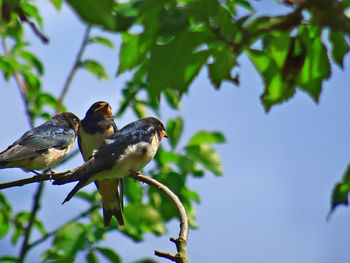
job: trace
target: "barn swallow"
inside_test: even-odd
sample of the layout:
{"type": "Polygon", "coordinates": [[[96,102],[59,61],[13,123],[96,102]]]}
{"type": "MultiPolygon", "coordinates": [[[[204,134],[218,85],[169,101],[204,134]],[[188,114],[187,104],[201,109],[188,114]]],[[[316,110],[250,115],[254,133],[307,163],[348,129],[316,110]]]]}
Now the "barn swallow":
{"type": "Polygon", "coordinates": [[[77,191],[94,181],[98,180],[113,179],[119,179],[125,177],[131,172],[139,171],[147,165],[152,160],[156,153],[163,137],[167,137],[164,125],[158,119],[151,117],[147,117],[131,123],[127,125],[104,141],[102,145],[97,149],[89,160],[79,167],[74,169],[72,173],[64,177],[57,179],[52,183],[60,185],[74,181],[79,181],[78,183],[68,195],[63,203],[69,201],[77,191]]]}
{"type": "Polygon", "coordinates": [[[41,125],[26,132],[21,138],[16,141],[6,149],[0,153],[0,169],[16,167],[21,168],[26,171],[32,171],[37,174],[36,170],[44,170],[53,168],[57,164],[65,158],[72,148],[76,138],[80,119],[72,113],[68,112],[63,112],[63,113],[56,115],[41,125]]]}
{"type": "MultiPolygon", "coordinates": [[[[92,156],[94,151],[109,137],[114,134],[117,129],[112,113],[110,105],[106,102],[100,101],[92,105],[87,112],[85,118],[81,121],[78,132],[78,142],[80,151],[85,162],[92,156]]],[[[104,223],[105,227],[109,226],[112,217],[114,214],[120,226],[124,226],[124,222],[122,214],[123,206],[122,179],[107,179],[103,180],[96,180],[95,183],[102,199],[104,223]],[[119,191],[117,190],[119,185],[119,191]]]]}

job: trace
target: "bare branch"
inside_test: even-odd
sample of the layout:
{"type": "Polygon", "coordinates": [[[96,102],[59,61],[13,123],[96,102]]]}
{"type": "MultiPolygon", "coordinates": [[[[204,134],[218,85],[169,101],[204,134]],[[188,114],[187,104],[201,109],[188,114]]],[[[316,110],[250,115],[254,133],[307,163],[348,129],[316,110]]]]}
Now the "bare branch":
{"type": "Polygon", "coordinates": [[[169,259],[179,263],[188,263],[187,249],[186,247],[188,236],[189,229],[188,224],[188,218],[184,207],[178,197],[167,187],[154,179],[144,176],[141,173],[136,172],[129,174],[129,177],[147,184],[158,189],[169,198],[169,199],[176,207],[179,214],[180,222],[180,230],[178,239],[171,238],[170,240],[176,244],[177,252],[179,252],[175,255],[165,252],[155,251],[155,255],[169,259]]]}
{"type": "Polygon", "coordinates": [[[27,18],[25,14],[21,8],[17,8],[17,11],[21,20],[24,22],[28,23],[30,27],[33,31],[33,32],[43,43],[47,44],[49,43],[49,39],[43,34],[41,33],[34,23],[27,18]]]}
{"type": "Polygon", "coordinates": [[[40,182],[53,179],[55,180],[60,178],[71,172],[70,170],[68,171],[60,173],[46,174],[44,174],[36,173],[36,175],[32,177],[24,179],[14,181],[0,184],[0,190],[3,189],[14,187],[21,186],[32,183],[39,182],[40,182]]]}
{"type": "MultiPolygon", "coordinates": [[[[0,190],[3,189],[14,187],[21,186],[32,183],[39,182],[40,182],[53,179],[54,180],[58,179],[72,172],[72,170],[68,170],[68,171],[57,173],[45,174],[41,174],[33,171],[35,174],[35,176],[28,178],[23,179],[10,182],[2,183],[0,183],[0,190]]],[[[72,158],[79,153],[79,150],[76,150],[72,152],[61,162],[57,165],[59,166],[66,162],[72,158]]]]}
{"type": "Polygon", "coordinates": [[[79,50],[76,58],[72,68],[67,78],[63,88],[57,104],[56,113],[59,113],[62,109],[62,105],[65,97],[69,89],[71,83],[76,72],[79,68],[84,51],[89,42],[89,38],[91,29],[91,25],[88,25],[85,32],[82,43],[79,50]]]}
{"type": "Polygon", "coordinates": [[[37,190],[34,196],[34,199],[28,224],[25,230],[23,243],[22,244],[19,257],[18,262],[24,262],[24,259],[28,251],[29,247],[29,240],[32,227],[35,221],[35,218],[37,213],[40,208],[40,202],[41,196],[44,188],[44,184],[45,183],[41,182],[37,189],[37,190]]]}

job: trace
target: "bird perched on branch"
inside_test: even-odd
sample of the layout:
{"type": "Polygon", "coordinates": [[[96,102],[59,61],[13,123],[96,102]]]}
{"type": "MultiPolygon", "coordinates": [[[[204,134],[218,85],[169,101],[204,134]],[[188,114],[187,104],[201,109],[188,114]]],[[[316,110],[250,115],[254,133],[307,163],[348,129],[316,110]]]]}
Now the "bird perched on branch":
{"type": "Polygon", "coordinates": [[[109,179],[119,179],[127,176],[130,172],[139,171],[148,163],[152,160],[156,153],[163,137],[167,137],[164,125],[157,119],[152,117],[148,117],[136,121],[129,124],[117,131],[102,144],[89,160],[79,167],[73,170],[72,174],[65,176],[54,181],[53,184],[58,185],[80,180],[79,182],[67,196],[63,203],[67,202],[73,197],[76,192],[85,186],[94,181],[109,179]]]}
{"type": "MultiPolygon", "coordinates": [[[[78,142],[80,151],[85,162],[92,156],[94,151],[99,148],[103,142],[117,131],[117,127],[114,121],[110,105],[106,102],[100,101],[92,105],[87,112],[84,119],[80,123],[78,134],[78,142]]],[[[106,179],[95,181],[97,188],[102,197],[104,223],[105,227],[109,226],[112,217],[114,214],[120,226],[124,226],[124,222],[122,214],[123,206],[123,192],[122,179],[106,179]]]]}
{"type": "Polygon", "coordinates": [[[63,112],[53,117],[41,125],[26,132],[21,138],[16,141],[6,149],[0,153],[0,169],[16,167],[21,168],[26,171],[32,171],[38,174],[35,170],[40,170],[51,169],[65,158],[72,148],[76,138],[80,119],[72,113],[68,112],[63,112]]]}

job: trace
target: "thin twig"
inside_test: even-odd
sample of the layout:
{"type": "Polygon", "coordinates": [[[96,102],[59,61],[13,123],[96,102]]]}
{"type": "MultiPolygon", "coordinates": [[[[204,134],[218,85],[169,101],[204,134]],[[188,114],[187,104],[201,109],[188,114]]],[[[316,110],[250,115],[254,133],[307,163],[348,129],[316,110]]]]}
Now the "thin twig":
{"type": "Polygon", "coordinates": [[[186,247],[188,236],[189,229],[188,224],[188,218],[184,207],[179,199],[169,188],[157,181],[151,178],[144,176],[140,173],[132,173],[128,176],[134,179],[145,183],[160,190],[164,194],[165,194],[176,207],[179,214],[180,222],[180,230],[178,239],[171,238],[170,240],[176,244],[177,252],[179,252],[175,255],[165,252],[155,251],[155,255],[169,259],[179,263],[188,263],[187,249],[186,247]]]}
{"type": "MultiPolygon", "coordinates": [[[[87,216],[100,207],[100,204],[94,204],[88,209],[76,216],[71,219],[65,223],[63,224],[65,225],[74,222],[78,221],[78,220],[87,216]]],[[[59,229],[62,228],[63,225],[56,229],[46,234],[40,238],[28,245],[28,250],[40,244],[45,241],[52,236],[56,234],[59,229]]]]}
{"type": "Polygon", "coordinates": [[[33,205],[31,211],[30,218],[24,234],[24,239],[21,248],[18,262],[22,263],[28,251],[29,247],[29,241],[32,228],[35,221],[36,215],[38,211],[40,208],[40,201],[41,197],[44,187],[44,182],[41,182],[38,187],[36,192],[34,196],[34,200],[33,205]]]}
{"type": "MultiPolygon", "coordinates": [[[[24,236],[20,251],[19,258],[18,262],[22,263],[28,251],[29,240],[32,228],[35,221],[36,215],[40,207],[40,201],[44,186],[44,182],[41,182],[38,187],[33,198],[33,203],[28,224],[25,229],[24,236]]],[[[31,128],[35,127],[34,126],[34,121],[33,117],[30,113],[30,107],[27,95],[25,84],[23,83],[21,74],[16,70],[13,75],[17,83],[22,99],[24,103],[26,112],[29,122],[31,128]]],[[[2,44],[6,55],[10,53],[7,45],[6,38],[2,37],[2,44]]]]}
{"type": "Polygon", "coordinates": [[[19,15],[20,19],[24,22],[28,23],[30,27],[33,31],[33,32],[43,43],[47,44],[49,43],[49,39],[43,34],[41,33],[34,23],[29,20],[26,16],[22,9],[21,8],[17,8],[16,10],[19,15]]]}
{"type": "Polygon", "coordinates": [[[2,183],[0,185],[0,190],[3,189],[14,187],[22,186],[28,184],[38,182],[40,182],[53,179],[54,180],[58,179],[68,174],[69,173],[71,173],[70,169],[69,171],[64,172],[60,173],[48,174],[38,174],[32,177],[14,181],[10,182],[2,183]]]}
{"type": "Polygon", "coordinates": [[[79,68],[84,51],[89,42],[89,38],[91,29],[91,25],[88,25],[85,32],[82,43],[79,50],[76,58],[72,68],[67,78],[59,98],[56,110],[56,114],[60,112],[62,109],[62,105],[71,83],[76,72],[79,68]]]}

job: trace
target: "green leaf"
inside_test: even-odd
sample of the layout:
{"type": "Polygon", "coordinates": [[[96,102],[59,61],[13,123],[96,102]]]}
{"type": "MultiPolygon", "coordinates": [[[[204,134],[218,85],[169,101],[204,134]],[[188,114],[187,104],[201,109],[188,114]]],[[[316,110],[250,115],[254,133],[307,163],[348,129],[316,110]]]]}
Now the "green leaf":
{"type": "Polygon", "coordinates": [[[121,74],[127,70],[129,70],[133,69],[141,63],[142,59],[145,55],[145,52],[149,51],[142,48],[140,43],[141,39],[140,35],[133,35],[129,33],[122,33],[122,40],[123,40],[119,55],[120,57],[120,61],[119,65],[118,72],[117,74],[121,74]]]}
{"type": "Polygon", "coordinates": [[[164,89],[163,92],[165,96],[167,102],[170,107],[174,109],[180,109],[181,107],[180,103],[181,99],[181,96],[178,91],[174,90],[175,89],[171,89],[167,88],[169,89],[164,89]]]}
{"type": "Polygon", "coordinates": [[[337,63],[339,67],[343,68],[343,59],[345,55],[346,54],[347,54],[349,50],[349,46],[345,38],[345,34],[342,32],[336,32],[332,30],[329,34],[329,39],[332,44],[332,55],[335,62],[337,63]]]}
{"type": "Polygon", "coordinates": [[[18,262],[19,259],[17,257],[13,256],[3,256],[1,257],[0,258],[0,262],[6,263],[7,262],[18,262]]]}
{"type": "Polygon", "coordinates": [[[100,255],[102,255],[111,262],[114,263],[121,263],[120,257],[119,256],[116,252],[109,248],[96,247],[94,248],[102,254],[100,255]]]}
{"type": "Polygon", "coordinates": [[[168,121],[168,122],[166,126],[167,128],[167,134],[171,145],[173,149],[175,149],[182,134],[183,128],[183,120],[181,117],[177,117],[177,118],[168,121]]]}
{"type": "Polygon", "coordinates": [[[307,27],[300,27],[300,36],[302,40],[306,47],[307,53],[306,59],[297,81],[300,86],[300,88],[307,92],[316,102],[318,102],[322,86],[322,81],[329,78],[330,74],[330,64],[328,59],[326,47],[324,45],[321,40],[321,30],[307,27]]]}
{"type": "Polygon", "coordinates": [[[60,10],[62,5],[62,0],[50,0],[50,2],[54,5],[57,10],[60,10]]]}
{"type": "Polygon", "coordinates": [[[288,54],[288,50],[290,46],[291,38],[289,34],[289,32],[283,32],[281,33],[279,32],[274,34],[268,35],[263,38],[263,48],[270,56],[276,63],[279,68],[282,68],[285,63],[288,54]]]}
{"type": "Polygon", "coordinates": [[[26,15],[27,17],[31,17],[37,20],[38,23],[41,28],[42,26],[42,19],[39,12],[38,8],[34,5],[33,5],[27,1],[20,1],[20,4],[22,9],[26,15]]]}
{"type": "Polygon", "coordinates": [[[147,116],[147,112],[146,110],[145,103],[141,102],[143,101],[137,100],[132,104],[132,108],[135,114],[139,119],[144,118],[147,116]]]}
{"type": "Polygon", "coordinates": [[[172,151],[169,152],[165,151],[158,151],[157,155],[161,163],[164,165],[167,163],[178,163],[179,159],[179,155],[172,151]]]}
{"type": "Polygon", "coordinates": [[[205,143],[225,143],[226,141],[224,136],[222,133],[218,132],[199,131],[193,136],[191,138],[188,144],[189,145],[199,145],[205,143]]]}
{"type": "Polygon", "coordinates": [[[91,37],[89,41],[91,43],[97,43],[105,46],[111,48],[109,49],[113,49],[115,48],[114,45],[109,39],[101,37],[95,36],[96,37],[91,37]]]}
{"type": "Polygon", "coordinates": [[[105,71],[103,66],[101,64],[94,60],[87,59],[81,63],[81,67],[85,68],[87,70],[94,75],[99,79],[108,79],[108,76],[105,71]]]}
{"type": "Polygon", "coordinates": [[[24,85],[26,86],[28,99],[31,102],[35,100],[40,93],[41,89],[41,83],[39,78],[34,74],[32,72],[26,71],[27,72],[22,72],[22,75],[24,79],[24,85]]]}
{"type": "Polygon", "coordinates": [[[186,147],[185,148],[188,154],[203,165],[205,167],[215,174],[216,175],[222,175],[223,171],[222,172],[221,162],[219,157],[215,150],[211,147],[207,145],[203,144],[199,145],[190,145],[186,147]]]}
{"type": "Polygon", "coordinates": [[[190,85],[190,84],[193,80],[199,73],[201,69],[204,65],[208,59],[211,54],[211,51],[209,50],[203,50],[192,54],[191,59],[189,62],[188,66],[186,68],[184,73],[185,83],[186,85],[190,85]]]}
{"type": "Polygon", "coordinates": [[[53,246],[47,251],[43,255],[43,260],[52,259],[62,259],[70,261],[73,261],[78,251],[83,249],[87,241],[87,235],[85,227],[83,224],[74,222],[72,222],[65,225],[58,230],[54,238],[53,242],[53,246]]]}
{"type": "Polygon", "coordinates": [[[0,238],[3,238],[9,231],[11,227],[11,224],[8,216],[10,216],[2,211],[0,213],[0,238]]]}
{"type": "Polygon", "coordinates": [[[33,225],[35,226],[33,227],[36,227],[42,235],[46,235],[47,233],[47,231],[46,231],[44,226],[42,222],[36,218],[33,225]]]}
{"type": "Polygon", "coordinates": [[[115,11],[116,2],[112,0],[101,0],[97,1],[93,0],[67,0],[67,1],[79,15],[83,20],[89,24],[93,24],[101,26],[105,29],[113,31],[123,31],[127,29],[131,26],[134,21],[134,17],[129,17],[124,15],[120,12],[115,11]]]}
{"type": "Polygon", "coordinates": [[[181,94],[187,90],[188,86],[186,82],[185,75],[188,66],[190,66],[193,61],[193,55],[195,48],[204,42],[207,36],[198,32],[194,32],[184,31],[176,36],[174,40],[167,44],[163,45],[154,44],[151,49],[151,56],[149,66],[148,82],[150,86],[150,92],[154,97],[158,97],[162,90],[167,88],[171,88],[179,91],[181,94]]]}
{"type": "Polygon", "coordinates": [[[143,195],[142,187],[136,182],[133,179],[129,178],[124,178],[123,180],[124,192],[125,196],[130,203],[141,203],[143,195]]]}
{"type": "Polygon", "coordinates": [[[226,80],[233,81],[235,84],[235,80],[232,78],[231,73],[232,68],[236,65],[236,57],[233,52],[231,52],[228,48],[224,47],[222,47],[213,54],[213,56],[215,60],[214,62],[208,65],[209,71],[209,75],[210,79],[217,89],[220,88],[222,80],[226,80]]]}
{"type": "Polygon", "coordinates": [[[31,65],[35,67],[39,74],[42,75],[44,73],[44,69],[42,64],[40,60],[32,53],[28,51],[24,50],[21,50],[19,54],[19,55],[31,65]]]}
{"type": "Polygon", "coordinates": [[[179,159],[179,161],[177,163],[182,172],[186,174],[190,173],[191,174],[196,177],[200,177],[204,176],[204,172],[203,170],[198,168],[198,165],[196,161],[186,156],[181,156],[179,159]]]}
{"type": "Polygon", "coordinates": [[[344,204],[342,205],[348,206],[349,202],[348,201],[348,196],[350,189],[350,166],[349,164],[341,182],[336,184],[332,192],[331,205],[331,207],[328,216],[329,217],[339,205],[344,204]]]}
{"type": "Polygon", "coordinates": [[[251,5],[249,1],[245,0],[236,0],[234,1],[238,4],[236,5],[239,5],[245,8],[246,9],[251,12],[254,12],[254,8],[251,5]]]}
{"type": "Polygon", "coordinates": [[[156,235],[160,235],[166,232],[163,219],[159,211],[153,207],[149,205],[139,203],[135,203],[129,205],[124,208],[124,217],[126,221],[123,232],[132,237],[136,242],[142,238],[142,234],[149,232],[151,232],[156,235]]]}
{"type": "Polygon", "coordinates": [[[251,59],[259,73],[263,76],[265,85],[265,90],[261,97],[264,106],[267,113],[273,105],[280,103],[287,100],[295,94],[295,88],[291,83],[285,82],[280,69],[277,64],[266,52],[252,49],[248,51],[249,58],[251,59]]]}
{"type": "Polygon", "coordinates": [[[90,250],[88,254],[86,254],[86,259],[88,263],[98,263],[98,259],[96,255],[93,250],[90,250]]]}
{"type": "Polygon", "coordinates": [[[90,203],[96,202],[95,194],[92,194],[85,191],[78,191],[75,195],[75,196],[80,198],[90,203]]]}

